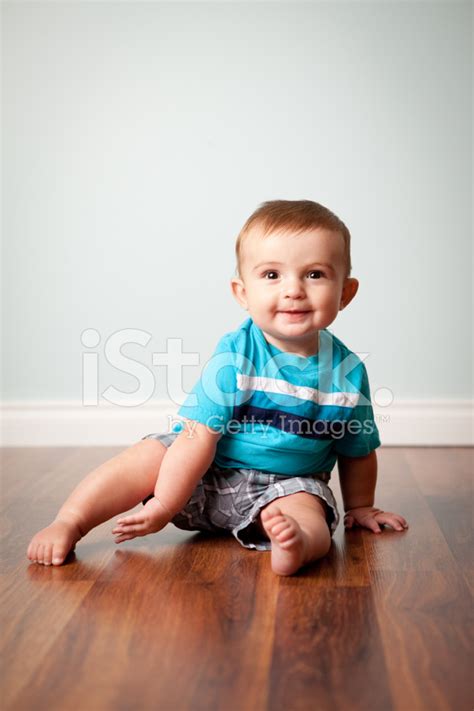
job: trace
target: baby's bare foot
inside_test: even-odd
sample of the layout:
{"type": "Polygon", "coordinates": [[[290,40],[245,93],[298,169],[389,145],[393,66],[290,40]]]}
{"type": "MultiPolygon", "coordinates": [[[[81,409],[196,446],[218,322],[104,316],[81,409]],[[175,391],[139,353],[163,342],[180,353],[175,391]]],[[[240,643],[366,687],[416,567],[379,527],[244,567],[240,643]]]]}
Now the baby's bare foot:
{"type": "Polygon", "coordinates": [[[33,562],[46,565],[61,565],[64,561],[70,551],[74,550],[76,542],[82,537],[81,532],[75,523],[61,519],[56,519],[51,525],[41,530],[32,538],[27,551],[27,557],[33,562]]]}
{"type": "Polygon", "coordinates": [[[293,517],[282,513],[278,505],[271,505],[261,512],[261,522],[272,543],[272,554],[271,559],[273,571],[280,575],[290,575],[297,571],[305,563],[306,545],[305,535],[297,521],[293,517]]]}

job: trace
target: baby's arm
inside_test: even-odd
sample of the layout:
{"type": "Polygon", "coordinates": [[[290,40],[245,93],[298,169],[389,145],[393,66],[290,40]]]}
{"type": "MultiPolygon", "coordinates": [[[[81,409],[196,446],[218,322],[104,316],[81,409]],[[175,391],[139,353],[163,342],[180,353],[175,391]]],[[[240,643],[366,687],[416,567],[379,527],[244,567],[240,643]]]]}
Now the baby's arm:
{"type": "Polygon", "coordinates": [[[146,503],[141,512],[120,518],[112,532],[116,537],[116,543],[136,537],[159,531],[183,508],[191,496],[199,481],[208,469],[214,458],[218,440],[222,435],[195,421],[185,420],[185,427],[167,451],[162,460],[154,492],[155,496],[146,503]]]}
{"type": "Polygon", "coordinates": [[[401,515],[382,511],[374,506],[374,499],[377,476],[377,460],[376,451],[374,450],[364,457],[354,457],[338,456],[338,468],[345,513],[344,522],[346,528],[351,528],[354,524],[368,528],[377,534],[381,532],[379,524],[388,524],[397,531],[401,531],[409,527],[406,521],[401,515]]]}

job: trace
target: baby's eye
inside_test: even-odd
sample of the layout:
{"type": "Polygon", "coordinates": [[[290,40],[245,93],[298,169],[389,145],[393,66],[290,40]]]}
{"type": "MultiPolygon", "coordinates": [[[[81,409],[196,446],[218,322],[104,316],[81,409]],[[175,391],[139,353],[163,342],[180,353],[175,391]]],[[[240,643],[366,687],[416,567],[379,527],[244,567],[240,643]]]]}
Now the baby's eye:
{"type": "Polygon", "coordinates": [[[271,271],[267,271],[262,275],[265,277],[270,279],[274,279],[278,277],[278,272],[273,270],[271,271]]]}
{"type": "Polygon", "coordinates": [[[309,272],[309,276],[313,279],[319,279],[320,277],[319,275],[324,276],[324,274],[322,271],[318,270],[311,270],[313,271],[309,272]],[[318,275],[313,277],[310,275],[318,275]]]}

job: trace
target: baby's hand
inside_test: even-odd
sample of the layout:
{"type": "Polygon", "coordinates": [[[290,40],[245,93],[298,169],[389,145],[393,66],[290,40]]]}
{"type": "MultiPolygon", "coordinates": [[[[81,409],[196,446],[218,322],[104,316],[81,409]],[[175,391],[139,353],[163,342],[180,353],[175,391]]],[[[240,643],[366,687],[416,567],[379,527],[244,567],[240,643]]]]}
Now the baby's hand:
{"type": "Polygon", "coordinates": [[[380,524],[388,524],[394,529],[398,531],[402,531],[408,528],[408,524],[406,520],[398,514],[383,511],[373,507],[359,507],[347,511],[344,517],[344,522],[345,528],[351,528],[355,525],[368,528],[377,534],[381,532],[380,524]]]}
{"type": "Polygon", "coordinates": [[[159,531],[170,521],[170,515],[158,499],[154,497],[147,502],[140,513],[136,514],[132,514],[118,519],[116,527],[112,530],[112,534],[117,536],[114,542],[119,543],[124,541],[159,531]]]}

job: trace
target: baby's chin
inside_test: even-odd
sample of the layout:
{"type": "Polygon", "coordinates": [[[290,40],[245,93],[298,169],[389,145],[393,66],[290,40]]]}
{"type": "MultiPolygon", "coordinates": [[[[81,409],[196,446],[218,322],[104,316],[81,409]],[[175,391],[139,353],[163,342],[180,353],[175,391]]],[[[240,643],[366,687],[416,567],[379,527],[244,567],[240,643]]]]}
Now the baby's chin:
{"type": "Polygon", "coordinates": [[[267,328],[267,329],[260,327],[267,341],[281,350],[290,352],[296,349],[301,350],[306,350],[309,356],[315,354],[318,350],[319,344],[318,335],[319,331],[313,328],[309,329],[303,329],[297,326],[291,326],[283,329],[267,328]]]}
{"type": "Polygon", "coordinates": [[[310,314],[290,314],[278,313],[271,323],[267,324],[268,328],[262,328],[275,337],[305,338],[316,337],[320,329],[310,314]]]}

